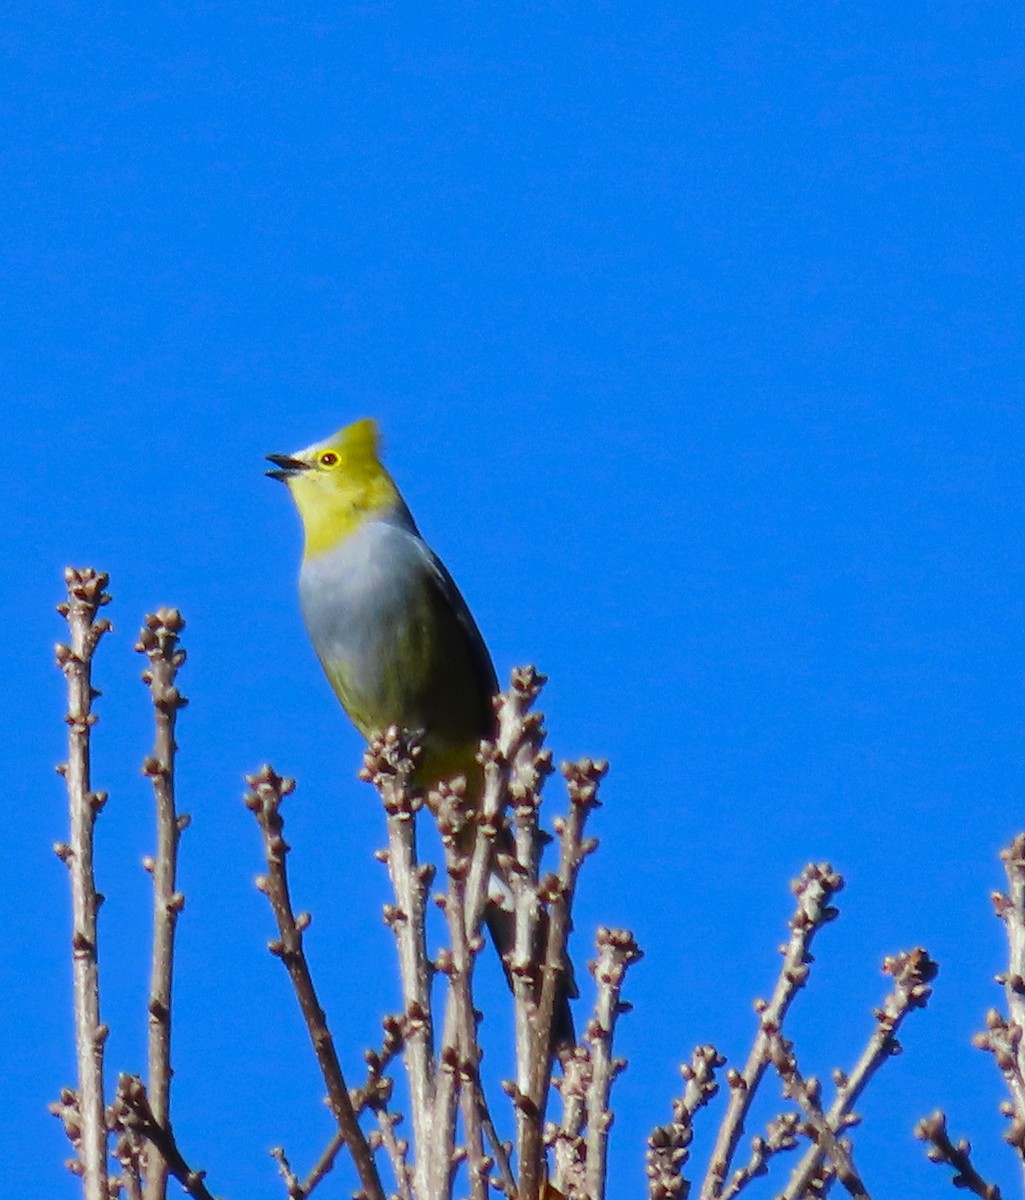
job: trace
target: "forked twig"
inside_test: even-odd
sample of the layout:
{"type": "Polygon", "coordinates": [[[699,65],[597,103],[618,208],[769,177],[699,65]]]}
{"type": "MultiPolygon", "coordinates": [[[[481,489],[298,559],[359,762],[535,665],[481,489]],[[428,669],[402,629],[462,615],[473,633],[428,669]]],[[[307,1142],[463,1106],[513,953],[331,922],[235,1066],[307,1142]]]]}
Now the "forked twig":
{"type": "Polygon", "coordinates": [[[143,1140],[154,1147],[171,1175],[178,1180],[186,1194],[196,1200],[215,1200],[205,1185],[205,1172],[191,1168],[182,1155],[169,1127],[157,1120],[151,1108],[144,1084],[138,1076],[122,1074],[119,1079],[114,1099],[108,1114],[110,1128],[120,1134],[143,1140]]]}
{"type": "Polygon", "coordinates": [[[808,976],[811,943],[818,930],[838,915],[830,902],[843,885],[843,879],[826,863],[808,865],[792,886],[797,898],[797,910],[789,923],[791,933],[789,941],[782,949],[784,962],[770,1000],[758,1002],[759,1028],[743,1070],[727,1073],[730,1097],[726,1113],[721,1124],[700,1194],[700,1200],[720,1200],[744,1127],[744,1122],[762,1077],[769,1063],[767,1031],[780,1029],[787,1011],[808,976]]]}
{"type": "Polygon", "coordinates": [[[806,1130],[820,1153],[820,1160],[813,1165],[817,1169],[822,1159],[828,1157],[837,1177],[855,1200],[870,1200],[864,1184],[854,1165],[850,1147],[838,1138],[821,1106],[819,1081],[813,1078],[805,1079],[798,1066],[792,1043],[777,1031],[769,1031],[769,1054],[783,1082],[784,1096],[798,1103],[804,1115],[806,1130]]]}
{"type": "Polygon", "coordinates": [[[328,1092],[328,1103],[352,1157],[364,1191],[370,1200],[385,1200],[384,1192],[370,1146],[359,1125],[325,1015],[319,1003],[303,947],[303,934],[310,922],[309,914],[294,915],[287,881],[286,856],[289,848],[284,838],[280,807],[283,797],[294,791],[294,781],[280,777],[268,766],[246,779],[252,791],[246,796],[246,805],[254,814],[262,832],[268,872],[256,882],[269,900],[279,929],[279,939],[270,943],[271,952],[281,959],[289,973],[328,1092]]]}
{"type": "Polygon", "coordinates": [[[800,1130],[800,1117],[796,1112],[790,1111],[778,1115],[769,1122],[764,1135],[756,1135],[752,1139],[750,1156],[747,1163],[735,1170],[723,1192],[723,1200],[733,1200],[753,1180],[768,1173],[770,1160],[778,1154],[795,1148],[799,1142],[797,1136],[800,1130]]]}
{"type": "Polygon", "coordinates": [[[997,1186],[987,1183],[977,1170],[971,1159],[971,1144],[964,1138],[955,1143],[951,1141],[947,1128],[947,1119],[942,1111],[937,1110],[930,1116],[921,1120],[915,1128],[915,1136],[929,1144],[926,1154],[931,1161],[948,1165],[956,1171],[951,1181],[955,1188],[968,1190],[983,1200],[1001,1200],[1001,1192],[997,1186]]]}
{"type": "MultiPolygon", "coordinates": [[[[894,981],[892,990],[874,1013],[876,1024],[865,1048],[849,1075],[838,1074],[837,1092],[826,1116],[826,1125],[834,1134],[840,1131],[848,1121],[857,1101],[872,1077],[885,1061],[901,1051],[896,1034],[909,1013],[926,1005],[931,994],[931,984],[939,969],[923,948],[916,949],[884,958],[883,969],[894,981]]],[[[807,1151],[793,1174],[783,1195],[786,1200],[800,1200],[823,1160],[824,1152],[820,1146],[814,1145],[807,1151]]]]}

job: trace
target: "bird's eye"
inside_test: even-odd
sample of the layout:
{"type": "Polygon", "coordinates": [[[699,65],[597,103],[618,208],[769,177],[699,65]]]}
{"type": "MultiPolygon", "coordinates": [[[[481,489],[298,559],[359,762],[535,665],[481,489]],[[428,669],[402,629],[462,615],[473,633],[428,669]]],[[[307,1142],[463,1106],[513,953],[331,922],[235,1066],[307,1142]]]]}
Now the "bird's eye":
{"type": "Polygon", "coordinates": [[[319,461],[322,466],[329,467],[334,466],[338,461],[338,455],[332,451],[327,451],[320,455],[319,461]]]}

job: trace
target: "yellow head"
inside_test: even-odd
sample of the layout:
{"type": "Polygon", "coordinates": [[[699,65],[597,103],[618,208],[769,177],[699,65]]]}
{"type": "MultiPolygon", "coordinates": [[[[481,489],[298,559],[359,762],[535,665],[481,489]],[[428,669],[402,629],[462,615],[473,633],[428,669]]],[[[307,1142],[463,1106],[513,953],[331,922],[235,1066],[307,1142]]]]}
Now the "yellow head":
{"type": "Polygon", "coordinates": [[[305,554],[308,559],[328,550],[351,535],[368,519],[402,503],[399,492],[378,458],[379,437],[377,423],[365,417],[328,438],[292,455],[267,455],[276,468],[266,474],[286,483],[300,514],[305,532],[305,554]]]}

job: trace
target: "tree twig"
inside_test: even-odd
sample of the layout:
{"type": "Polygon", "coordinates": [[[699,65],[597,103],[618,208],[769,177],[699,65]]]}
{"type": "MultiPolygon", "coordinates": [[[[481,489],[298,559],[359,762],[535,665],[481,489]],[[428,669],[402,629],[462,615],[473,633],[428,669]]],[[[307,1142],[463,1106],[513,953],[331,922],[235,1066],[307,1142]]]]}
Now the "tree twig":
{"type": "Polygon", "coordinates": [[[587,1099],[591,1084],[592,1073],[591,1052],[587,1044],[579,1044],[562,1056],[562,1076],[554,1081],[562,1101],[562,1113],[559,1123],[548,1130],[546,1140],[553,1148],[554,1156],[553,1182],[556,1190],[572,1200],[586,1196],[585,1185],[587,1145],[584,1133],[587,1114],[587,1099]]]}
{"type": "Polygon", "coordinates": [[[387,817],[388,848],[376,856],[387,864],[397,903],[385,906],[385,919],[395,936],[398,949],[406,1028],[404,1054],[409,1085],[416,1156],[414,1167],[417,1195],[430,1196],[429,1169],[433,1146],[432,1112],[436,1085],[431,990],[433,970],[427,954],[425,928],[427,896],[435,872],[433,866],[418,862],[416,819],[424,800],[413,788],[411,779],[420,751],[403,732],[392,726],[367,749],[360,776],[374,785],[381,796],[387,817]]]}
{"type": "Polygon", "coordinates": [[[281,959],[289,973],[328,1092],[328,1103],[352,1157],[364,1191],[369,1200],[386,1200],[370,1145],[359,1126],[325,1015],[319,1003],[303,947],[303,933],[310,923],[309,913],[294,914],[287,881],[286,856],[289,848],[284,838],[280,807],[282,799],[294,790],[294,781],[280,777],[268,766],[246,779],[252,789],[246,797],[246,805],[254,814],[262,832],[268,873],[257,881],[257,885],[269,899],[278,927],[280,938],[270,943],[271,952],[281,959]]]}
{"type": "Polygon", "coordinates": [[[72,897],[73,990],[78,1081],[77,1109],[80,1124],[77,1146],[82,1170],[85,1200],[107,1200],[107,1143],[103,1081],[104,1046],[108,1031],[100,1018],[97,916],[102,897],[96,891],[94,869],[94,830],[96,818],[106,800],[106,793],[92,791],[90,733],[97,719],[91,703],[99,694],[92,686],[92,659],[99,641],[112,625],[97,612],[111,600],[105,589],[109,577],[90,568],[66,568],[67,601],[57,607],[69,626],[70,644],[57,644],[55,657],[68,683],[68,761],[58,769],[66,780],[70,817],[70,843],[55,845],[55,851],[69,869],[72,897]]]}
{"type": "Polygon", "coordinates": [[[792,886],[797,898],[797,909],[789,924],[791,933],[789,941],[782,949],[784,962],[769,1002],[760,1001],[755,1005],[759,1016],[759,1028],[743,1070],[728,1072],[730,1098],[701,1188],[700,1200],[719,1200],[743,1131],[745,1118],[769,1061],[767,1030],[781,1028],[784,1017],[800,988],[804,986],[808,975],[811,943],[818,930],[838,914],[829,902],[843,886],[843,879],[826,863],[808,865],[792,886]]]}
{"type": "MultiPolygon", "coordinates": [[[[170,1126],[171,1038],[174,939],[178,915],[184,906],[184,896],[176,890],[177,860],[179,837],[189,820],[177,814],[175,796],[175,726],[178,711],[188,703],[176,685],[176,674],[185,660],[185,651],[179,647],[179,635],[185,623],[177,609],[162,608],[146,617],[135,649],[148,657],[149,665],[141,677],[149,688],[155,712],[155,740],[153,753],[144,760],[143,771],[152,782],[156,807],[157,848],[155,856],[143,861],[153,880],[153,940],[148,1017],[148,1102],[157,1125],[170,1126]]],[[[144,1170],[146,1200],[162,1200],[166,1195],[167,1169],[151,1143],[144,1170]]]]}
{"type": "Polygon", "coordinates": [[[987,1183],[977,1170],[971,1159],[971,1146],[967,1139],[962,1139],[955,1143],[951,1141],[947,1127],[947,1119],[943,1111],[938,1110],[919,1122],[915,1129],[915,1137],[929,1143],[926,1153],[931,1161],[948,1165],[954,1169],[953,1184],[955,1188],[968,1190],[983,1200],[1001,1200],[1001,1192],[997,1186],[987,1183]]]}
{"type": "Polygon", "coordinates": [[[734,1200],[752,1180],[767,1173],[770,1161],[775,1155],[796,1147],[800,1121],[799,1115],[793,1111],[780,1114],[769,1122],[764,1135],[757,1135],[752,1139],[750,1156],[747,1163],[734,1171],[723,1193],[723,1200],[734,1200]]]}
{"type": "Polygon", "coordinates": [[[1010,1099],[1000,1107],[1011,1122],[1003,1137],[1017,1150],[1021,1169],[1025,1175],[1025,1040],[1025,834],[1018,834],[1001,853],[1008,881],[1008,894],[994,893],[992,897],[997,914],[1004,923],[1009,949],[1008,970],[997,976],[997,982],[1003,984],[1007,1009],[1006,1020],[994,1009],[987,1014],[987,1029],[973,1038],[974,1045],[993,1054],[1010,1093],[1010,1099]]]}
{"type": "MultiPolygon", "coordinates": [[[[835,1134],[850,1122],[854,1106],[872,1077],[882,1064],[901,1050],[896,1034],[908,1013],[926,1005],[931,994],[931,983],[939,969],[924,949],[916,948],[885,958],[882,970],[893,978],[894,985],[881,1006],[874,1011],[875,1028],[855,1066],[848,1076],[837,1072],[837,1090],[826,1116],[827,1127],[835,1134]]],[[[793,1173],[781,1200],[800,1200],[823,1160],[824,1152],[820,1145],[810,1147],[793,1173]]]]}
{"type": "Polygon", "coordinates": [[[121,1074],[108,1117],[110,1127],[117,1132],[141,1138],[153,1146],[173,1177],[178,1180],[186,1194],[196,1200],[214,1200],[205,1183],[205,1172],[191,1168],[180,1152],[170,1127],[157,1121],[153,1112],[142,1080],[137,1076],[121,1074]]]}
{"type": "Polygon", "coordinates": [[[501,766],[507,780],[514,851],[500,855],[500,875],[507,881],[512,893],[513,947],[505,962],[513,990],[516,1057],[516,1082],[503,1085],[513,1100],[517,1124],[518,1192],[522,1200],[539,1200],[546,1173],[543,1138],[545,1096],[539,1093],[539,1084],[551,1052],[550,1031],[540,1030],[537,1011],[542,964],[539,960],[541,917],[541,900],[539,894],[539,864],[542,842],[539,820],[542,785],[552,770],[550,752],[543,748],[544,734],[543,715],[531,709],[547,679],[532,667],[513,670],[509,690],[500,697],[498,748],[501,766]]]}
{"type": "Polygon", "coordinates": [[[620,1000],[626,970],[643,956],[632,935],[626,930],[601,928],[597,932],[598,957],[592,968],[597,987],[595,1011],[587,1029],[587,1037],[591,1047],[591,1082],[588,1090],[587,1115],[585,1193],[590,1200],[603,1200],[606,1181],[608,1137],[613,1118],[609,1103],[612,1083],[626,1066],[625,1060],[611,1055],[617,1017],[630,1008],[620,1000]]]}
{"type": "MultiPolygon", "coordinates": [[[[445,854],[448,890],[436,898],[446,917],[451,947],[438,955],[438,969],[448,980],[449,1011],[446,1017],[441,1053],[441,1071],[451,1077],[446,1090],[458,1092],[461,1100],[471,1200],[487,1200],[489,1172],[494,1161],[485,1154],[482,1111],[486,1106],[478,1070],[481,1056],[471,982],[476,956],[483,944],[478,923],[474,929],[467,889],[475,843],[466,852],[460,848],[466,829],[474,832],[474,842],[484,836],[473,824],[473,802],[467,797],[464,780],[457,786],[441,785],[432,792],[431,807],[436,814],[445,854]]],[[[444,1127],[454,1132],[454,1113],[435,1110],[435,1122],[439,1132],[434,1182],[437,1195],[449,1193],[454,1147],[441,1131],[444,1127]]]]}
{"type": "Polygon", "coordinates": [[[718,1092],[719,1085],[715,1078],[715,1071],[725,1064],[725,1058],[710,1044],[695,1047],[689,1063],[680,1068],[685,1084],[683,1095],[672,1103],[673,1114],[670,1122],[654,1129],[648,1139],[646,1157],[646,1172],[648,1179],[648,1200],[676,1200],[689,1194],[689,1185],[681,1173],[690,1155],[689,1147],[693,1139],[693,1123],[696,1113],[710,1102],[718,1092]]]}
{"type": "Polygon", "coordinates": [[[777,1030],[768,1030],[770,1057],[780,1075],[785,1097],[797,1102],[804,1114],[806,1130],[823,1157],[828,1157],[838,1178],[855,1200],[870,1200],[867,1190],[854,1165],[850,1148],[841,1141],[827,1119],[820,1102],[821,1089],[817,1080],[813,1078],[805,1079],[798,1066],[792,1043],[777,1030]]]}

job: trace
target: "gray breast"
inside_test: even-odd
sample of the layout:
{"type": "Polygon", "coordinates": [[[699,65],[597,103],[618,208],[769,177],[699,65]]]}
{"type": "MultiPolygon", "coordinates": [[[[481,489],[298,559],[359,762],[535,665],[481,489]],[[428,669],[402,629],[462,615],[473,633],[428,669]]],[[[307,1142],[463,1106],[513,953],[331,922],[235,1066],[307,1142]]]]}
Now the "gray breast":
{"type": "Polygon", "coordinates": [[[305,562],[300,573],[300,596],[303,616],[313,645],[343,702],[360,725],[359,713],[378,713],[387,708],[394,685],[394,666],[409,624],[416,621],[423,602],[425,572],[429,570],[429,552],[415,531],[401,522],[376,520],[367,522],[355,534],[331,550],[305,562]]]}

